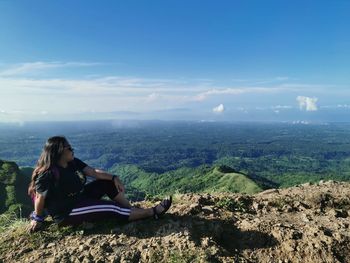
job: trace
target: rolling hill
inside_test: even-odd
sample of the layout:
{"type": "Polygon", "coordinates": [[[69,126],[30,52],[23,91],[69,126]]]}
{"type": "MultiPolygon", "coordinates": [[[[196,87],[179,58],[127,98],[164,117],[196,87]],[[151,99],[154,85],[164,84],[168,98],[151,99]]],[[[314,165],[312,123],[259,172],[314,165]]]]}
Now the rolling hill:
{"type": "Polygon", "coordinates": [[[262,187],[246,175],[235,171],[231,168],[223,165],[213,167],[205,165],[195,168],[182,168],[160,174],[156,173],[149,173],[135,166],[129,165],[118,165],[111,168],[111,172],[119,175],[126,186],[128,193],[132,192],[128,197],[132,199],[143,199],[138,197],[146,195],[158,195],[178,193],[200,193],[207,192],[212,193],[219,192],[242,193],[253,194],[262,190],[262,187]]]}
{"type": "MultiPolygon", "coordinates": [[[[248,176],[233,170],[232,168],[222,165],[212,167],[205,165],[195,168],[182,168],[160,174],[147,172],[134,165],[115,165],[109,171],[120,176],[126,187],[128,197],[132,200],[141,200],[148,196],[150,197],[159,195],[179,193],[217,193],[221,192],[254,194],[261,191],[263,187],[248,176]]],[[[21,213],[25,216],[29,214],[32,209],[31,201],[27,194],[27,189],[33,169],[29,167],[19,168],[15,162],[0,161],[0,214],[9,211],[14,211],[19,212],[21,206],[21,213]]]]}

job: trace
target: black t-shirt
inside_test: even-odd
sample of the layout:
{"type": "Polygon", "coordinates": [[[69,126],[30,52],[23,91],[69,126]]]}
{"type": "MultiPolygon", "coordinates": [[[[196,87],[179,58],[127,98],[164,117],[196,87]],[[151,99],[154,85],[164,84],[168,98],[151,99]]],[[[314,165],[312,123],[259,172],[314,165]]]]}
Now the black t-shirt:
{"type": "Polygon", "coordinates": [[[65,218],[71,211],[77,201],[80,197],[80,194],[84,186],[84,178],[82,170],[88,165],[76,158],[71,162],[69,162],[67,167],[65,168],[58,166],[50,169],[39,175],[35,182],[36,191],[40,194],[45,196],[45,207],[56,222],[59,222],[65,218]]]}

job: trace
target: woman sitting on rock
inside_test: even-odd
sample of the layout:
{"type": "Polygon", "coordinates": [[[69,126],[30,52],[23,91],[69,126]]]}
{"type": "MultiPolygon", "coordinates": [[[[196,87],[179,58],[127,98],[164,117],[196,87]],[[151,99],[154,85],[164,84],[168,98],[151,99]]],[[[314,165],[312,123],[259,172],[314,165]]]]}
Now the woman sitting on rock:
{"type": "Polygon", "coordinates": [[[152,208],[144,209],[131,207],[129,202],[124,195],[125,188],[117,176],[91,167],[86,164],[77,158],[74,158],[74,153],[73,149],[65,137],[56,136],[48,139],[45,145],[32,176],[32,179],[28,189],[28,193],[34,200],[35,209],[31,215],[30,231],[38,230],[41,227],[45,217],[44,211],[48,212],[57,224],[61,226],[70,225],[76,225],[86,222],[94,222],[110,218],[130,221],[152,217],[157,219],[161,216],[170,208],[172,200],[171,197],[163,200],[161,203],[152,208]],[[91,176],[98,179],[88,184],[85,184],[86,176],[91,176]],[[100,200],[106,194],[111,200],[100,200]]]}

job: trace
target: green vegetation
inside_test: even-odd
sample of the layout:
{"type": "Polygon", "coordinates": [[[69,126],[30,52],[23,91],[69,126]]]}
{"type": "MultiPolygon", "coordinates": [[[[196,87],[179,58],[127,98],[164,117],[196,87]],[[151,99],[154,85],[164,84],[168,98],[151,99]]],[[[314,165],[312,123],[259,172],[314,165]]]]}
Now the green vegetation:
{"type": "Polygon", "coordinates": [[[2,213],[8,210],[10,206],[14,205],[16,204],[15,191],[14,182],[15,182],[19,172],[19,170],[16,164],[12,162],[8,162],[0,161],[0,180],[1,188],[3,192],[1,196],[2,197],[0,201],[1,203],[1,209],[0,213],[2,213]]]}
{"type": "Polygon", "coordinates": [[[0,160],[0,181],[2,184],[9,185],[14,184],[14,182],[16,179],[18,169],[17,165],[13,162],[5,162],[0,160]]]}
{"type": "Polygon", "coordinates": [[[13,185],[7,185],[5,188],[7,194],[5,202],[5,206],[8,207],[9,207],[14,204],[16,203],[15,193],[15,189],[13,185]]]}
{"type": "MultiPolygon", "coordinates": [[[[117,165],[110,170],[112,172],[120,175],[127,188],[129,186],[133,189],[137,189],[140,191],[136,195],[142,193],[152,196],[155,195],[196,192],[207,192],[211,193],[216,192],[227,192],[246,193],[250,194],[258,192],[262,190],[255,182],[244,175],[239,173],[236,173],[224,166],[211,167],[205,165],[195,168],[182,168],[160,174],[146,172],[135,166],[124,166],[117,165]]],[[[137,199],[134,192],[130,197],[133,199],[137,199]]]]}
{"type": "MultiPolygon", "coordinates": [[[[91,166],[111,171],[121,175],[128,188],[131,196],[141,199],[151,195],[164,193],[169,190],[177,192],[205,191],[256,192],[258,188],[286,187],[307,182],[332,179],[342,181],[350,181],[350,123],[335,123],[327,125],[295,125],[284,123],[219,123],[136,121],[119,124],[112,121],[103,122],[55,123],[29,124],[22,127],[0,126],[0,159],[13,160],[21,166],[34,166],[46,139],[51,135],[65,134],[75,149],[76,156],[91,166]],[[231,167],[232,171],[219,173],[213,168],[223,166],[231,167]]],[[[18,189],[25,193],[30,174],[22,171],[21,179],[14,182],[16,176],[10,176],[14,171],[0,163],[0,200],[7,199],[6,186],[15,184],[16,202],[27,199],[24,195],[20,196],[18,189]]],[[[8,209],[0,201],[0,210],[8,209]]]]}
{"type": "MultiPolygon", "coordinates": [[[[173,250],[175,251],[171,251],[169,257],[168,262],[171,263],[177,263],[190,262],[197,263],[202,262],[201,258],[205,258],[205,254],[204,256],[194,252],[195,251],[188,252],[190,251],[185,251],[173,250]],[[202,257],[199,257],[200,256],[202,257]]],[[[160,251],[160,253],[164,253],[164,251],[160,251]]],[[[152,262],[157,262],[157,260],[153,261],[152,259],[152,262]]]]}
{"type": "Polygon", "coordinates": [[[250,206],[252,205],[252,201],[248,198],[244,198],[234,199],[231,197],[223,197],[225,198],[221,198],[216,204],[217,207],[226,209],[226,210],[234,212],[237,211],[247,213],[245,212],[250,212],[250,206]]]}
{"type": "Polygon", "coordinates": [[[20,216],[27,216],[32,209],[32,205],[30,199],[27,194],[27,188],[29,183],[30,177],[29,173],[33,168],[25,169],[23,173],[14,162],[0,161],[0,213],[9,212],[13,212],[20,216]]]}

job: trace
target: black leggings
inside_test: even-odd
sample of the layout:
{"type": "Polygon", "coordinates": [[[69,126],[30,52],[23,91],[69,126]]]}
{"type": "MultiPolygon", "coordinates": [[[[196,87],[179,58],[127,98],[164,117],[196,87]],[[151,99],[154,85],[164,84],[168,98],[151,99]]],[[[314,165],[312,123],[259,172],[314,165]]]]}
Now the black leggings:
{"type": "Polygon", "coordinates": [[[117,195],[119,193],[113,181],[109,180],[96,180],[84,186],[83,195],[89,198],[97,199],[101,199],[104,195],[106,195],[111,199],[113,200],[117,195]]]}
{"type": "Polygon", "coordinates": [[[61,226],[68,225],[78,225],[84,222],[93,222],[114,218],[120,221],[127,221],[130,215],[131,209],[118,206],[114,201],[100,200],[106,194],[110,199],[114,199],[117,195],[118,191],[113,181],[109,180],[97,180],[90,183],[85,186],[82,194],[82,198],[76,203],[74,207],[70,213],[60,224],[61,226]]]}

